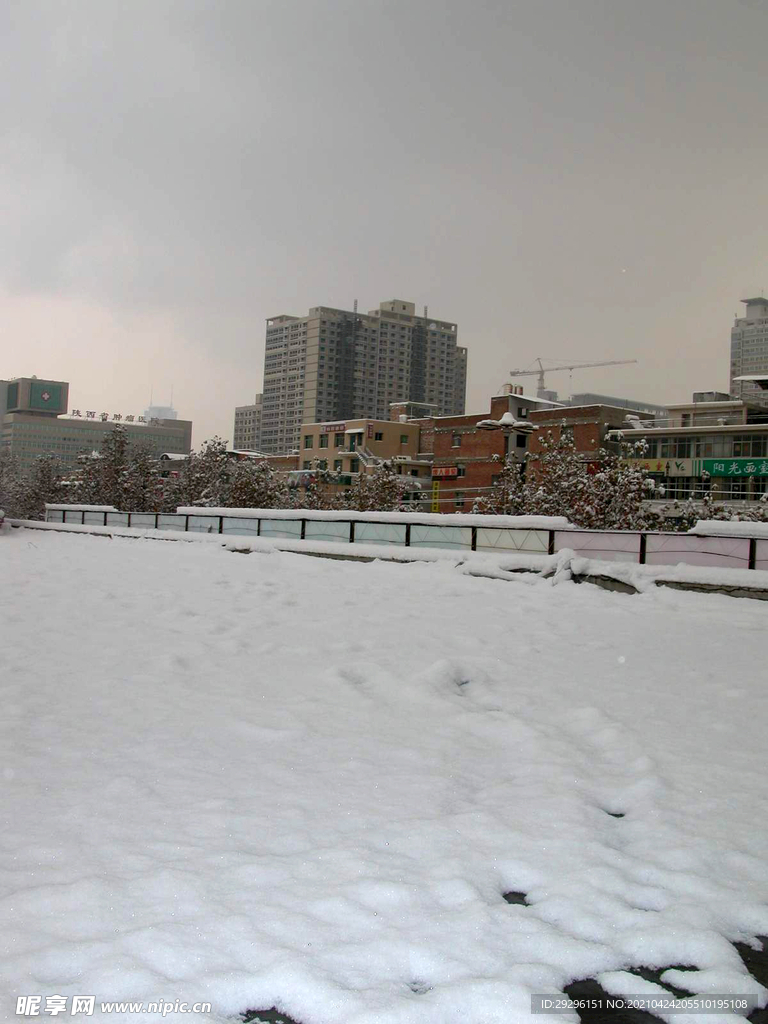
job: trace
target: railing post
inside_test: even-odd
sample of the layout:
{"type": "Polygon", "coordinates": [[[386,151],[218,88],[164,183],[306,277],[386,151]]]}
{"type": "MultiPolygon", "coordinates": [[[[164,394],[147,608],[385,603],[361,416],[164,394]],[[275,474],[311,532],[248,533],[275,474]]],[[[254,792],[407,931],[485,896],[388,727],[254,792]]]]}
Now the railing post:
{"type": "Polygon", "coordinates": [[[261,532],[261,517],[257,517],[257,536],[260,536],[261,532]]]}
{"type": "Polygon", "coordinates": [[[639,564],[646,564],[646,550],[647,538],[645,533],[640,533],[639,546],[639,564]]]}
{"type": "Polygon", "coordinates": [[[405,546],[408,547],[410,546],[411,534],[411,524],[406,522],[405,531],[405,546]]]}
{"type": "Polygon", "coordinates": [[[355,540],[355,521],[351,519],[350,524],[350,529],[349,542],[354,544],[355,540]]]}
{"type": "Polygon", "coordinates": [[[219,521],[218,532],[219,534],[223,534],[223,516],[219,516],[219,521]]]}
{"type": "Polygon", "coordinates": [[[84,519],[85,515],[85,511],[83,510],[81,513],[81,524],[84,525],[85,525],[84,519]]]}
{"type": "Polygon", "coordinates": [[[477,546],[477,527],[472,525],[471,530],[471,550],[476,552],[477,546]]]}
{"type": "Polygon", "coordinates": [[[128,511],[127,516],[127,520],[128,520],[127,524],[130,529],[131,525],[131,521],[132,513],[128,511]]]}
{"type": "Polygon", "coordinates": [[[189,521],[190,517],[188,513],[185,516],[185,532],[189,532],[189,521]]]}
{"type": "Polygon", "coordinates": [[[749,540],[748,568],[754,570],[756,567],[756,538],[752,537],[749,540]]]}
{"type": "Polygon", "coordinates": [[[159,514],[155,512],[155,529],[159,529],[159,514]]]}
{"type": "Polygon", "coordinates": [[[555,534],[554,530],[550,530],[548,538],[548,554],[552,556],[555,552],[555,534]]]}
{"type": "Polygon", "coordinates": [[[108,514],[105,510],[104,515],[104,527],[108,526],[107,525],[107,516],[108,514]]]}
{"type": "Polygon", "coordinates": [[[302,518],[301,521],[301,526],[300,539],[303,540],[305,539],[306,529],[306,519],[302,518]]]}

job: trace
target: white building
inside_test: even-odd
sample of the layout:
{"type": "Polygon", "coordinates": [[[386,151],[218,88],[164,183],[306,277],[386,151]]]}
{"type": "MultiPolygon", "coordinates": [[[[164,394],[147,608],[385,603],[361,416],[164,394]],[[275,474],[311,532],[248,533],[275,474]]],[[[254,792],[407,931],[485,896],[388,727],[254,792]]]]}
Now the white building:
{"type": "Polygon", "coordinates": [[[746,401],[764,404],[768,403],[768,393],[752,382],[735,378],[758,374],[768,374],[768,299],[761,297],[740,300],[746,305],[745,316],[735,320],[731,333],[731,346],[729,379],[730,383],[730,393],[733,397],[746,401]]]}

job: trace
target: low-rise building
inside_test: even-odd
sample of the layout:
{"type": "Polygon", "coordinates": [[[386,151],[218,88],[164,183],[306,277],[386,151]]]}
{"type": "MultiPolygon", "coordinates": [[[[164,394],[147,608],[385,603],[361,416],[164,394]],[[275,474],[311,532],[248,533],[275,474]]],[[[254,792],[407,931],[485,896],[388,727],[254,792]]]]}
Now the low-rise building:
{"type": "Polygon", "coordinates": [[[306,424],[301,427],[299,458],[299,470],[317,469],[333,471],[347,475],[363,472],[384,461],[392,463],[396,470],[415,478],[430,478],[431,461],[419,458],[420,425],[418,421],[359,419],[338,422],[306,424]]]}
{"type": "Polygon", "coordinates": [[[511,388],[504,394],[492,397],[489,412],[470,415],[439,417],[418,420],[421,430],[420,457],[432,459],[432,477],[429,504],[430,511],[452,513],[470,511],[476,501],[489,493],[501,474],[503,459],[511,452],[523,467],[532,430],[528,427],[536,410],[561,408],[557,403],[524,394],[521,388],[511,388]]]}
{"type": "Polygon", "coordinates": [[[581,459],[586,462],[599,461],[601,449],[614,447],[608,435],[611,431],[624,428],[628,421],[628,417],[638,417],[637,410],[598,404],[579,406],[572,406],[554,409],[535,410],[529,417],[537,429],[530,439],[529,453],[533,455],[540,453],[549,434],[555,440],[559,440],[564,433],[568,435],[581,459]]]}
{"type": "Polygon", "coordinates": [[[763,405],[731,399],[727,401],[702,402],[698,401],[670,406],[668,418],[649,420],[630,418],[620,431],[624,441],[644,440],[646,450],[640,462],[646,466],[655,481],[660,500],[699,498],[709,495],[716,502],[749,502],[762,499],[768,489],[768,409],[763,405]]]}

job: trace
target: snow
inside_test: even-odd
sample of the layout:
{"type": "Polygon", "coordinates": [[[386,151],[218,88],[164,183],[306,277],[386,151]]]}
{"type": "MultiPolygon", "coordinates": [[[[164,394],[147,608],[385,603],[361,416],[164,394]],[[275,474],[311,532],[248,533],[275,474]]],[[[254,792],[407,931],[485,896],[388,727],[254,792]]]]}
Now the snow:
{"type": "Polygon", "coordinates": [[[109,505],[73,504],[67,504],[45,503],[46,510],[69,511],[82,511],[115,512],[119,511],[115,506],[109,505]]]}
{"type": "Polygon", "coordinates": [[[681,563],[674,565],[640,565],[632,563],[600,560],[579,557],[567,549],[561,549],[554,558],[562,560],[556,563],[561,569],[567,567],[573,574],[607,576],[628,583],[641,592],[656,587],[658,581],[668,581],[724,587],[736,587],[746,589],[768,590],[768,572],[764,570],[755,570],[709,566],[688,565],[681,563]]]}
{"type": "Polygon", "coordinates": [[[50,523],[13,519],[10,524],[37,530],[86,534],[105,537],[141,538],[168,541],[213,544],[229,551],[256,552],[286,551],[338,558],[387,560],[395,562],[442,561],[450,563],[463,572],[505,579],[508,573],[528,572],[549,575],[556,572],[555,582],[585,575],[606,576],[629,584],[641,592],[654,588],[660,580],[746,589],[768,590],[768,572],[761,569],[754,570],[713,566],[688,565],[684,563],[651,565],[591,558],[579,555],[571,548],[562,548],[552,555],[533,552],[481,552],[452,548],[405,547],[397,544],[385,545],[357,542],[353,545],[337,541],[307,540],[261,536],[222,535],[153,528],[50,523]]]}
{"type": "MultiPolygon", "coordinates": [[[[478,527],[498,527],[528,529],[557,530],[574,528],[565,517],[528,515],[517,516],[468,514],[451,514],[416,512],[360,512],[348,510],[268,509],[186,506],[177,508],[177,514],[206,515],[251,518],[288,519],[310,519],[330,521],[367,521],[387,523],[407,523],[423,525],[478,527]]],[[[403,477],[411,488],[416,478],[403,477]]]]}
{"type": "Polygon", "coordinates": [[[740,537],[753,537],[761,539],[768,539],[768,523],[709,520],[700,520],[687,532],[691,534],[701,534],[713,536],[740,537]]]}
{"type": "Polygon", "coordinates": [[[763,743],[768,699],[760,671],[765,615],[761,604],[659,589],[632,598],[534,576],[500,581],[462,575],[455,558],[405,565],[327,560],[260,548],[265,557],[239,557],[208,537],[184,544],[19,528],[3,535],[4,576],[0,616],[13,640],[2,649],[3,716],[0,1005],[11,1017],[17,994],[97,994],[96,1021],[99,999],[211,1001],[218,1024],[246,1009],[276,1005],[304,1024],[515,1024],[530,1019],[530,993],[556,993],[572,980],[593,976],[621,991],[645,991],[632,967],[684,964],[687,989],[767,994],[749,977],[731,943],[768,933],[763,743]],[[509,890],[526,892],[528,906],[508,905],[501,896],[509,890]]]}

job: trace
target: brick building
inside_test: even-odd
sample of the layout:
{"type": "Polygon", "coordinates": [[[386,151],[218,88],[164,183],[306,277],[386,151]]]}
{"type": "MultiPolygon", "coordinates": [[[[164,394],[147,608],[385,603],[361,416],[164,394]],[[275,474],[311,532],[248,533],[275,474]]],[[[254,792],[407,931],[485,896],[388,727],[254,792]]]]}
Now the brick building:
{"type": "MultiPolygon", "coordinates": [[[[470,512],[476,499],[488,493],[501,471],[501,465],[507,452],[511,452],[523,464],[530,436],[526,430],[513,428],[512,422],[532,421],[535,410],[561,408],[554,403],[523,394],[521,389],[511,389],[508,393],[492,397],[489,414],[436,417],[418,420],[421,430],[419,457],[432,460],[432,484],[428,504],[432,512],[470,512]],[[509,425],[502,423],[502,416],[512,421],[509,425]]],[[[392,418],[401,415],[397,405],[392,407],[392,418]]]]}
{"type": "Polygon", "coordinates": [[[563,407],[555,409],[537,410],[530,413],[530,420],[538,429],[530,436],[529,451],[532,455],[541,451],[543,439],[549,434],[557,441],[565,430],[572,438],[576,449],[585,462],[597,462],[600,448],[612,448],[613,444],[607,437],[609,431],[619,429],[626,426],[627,416],[637,412],[623,407],[615,407],[603,405],[591,405],[578,407],[563,407]]]}

